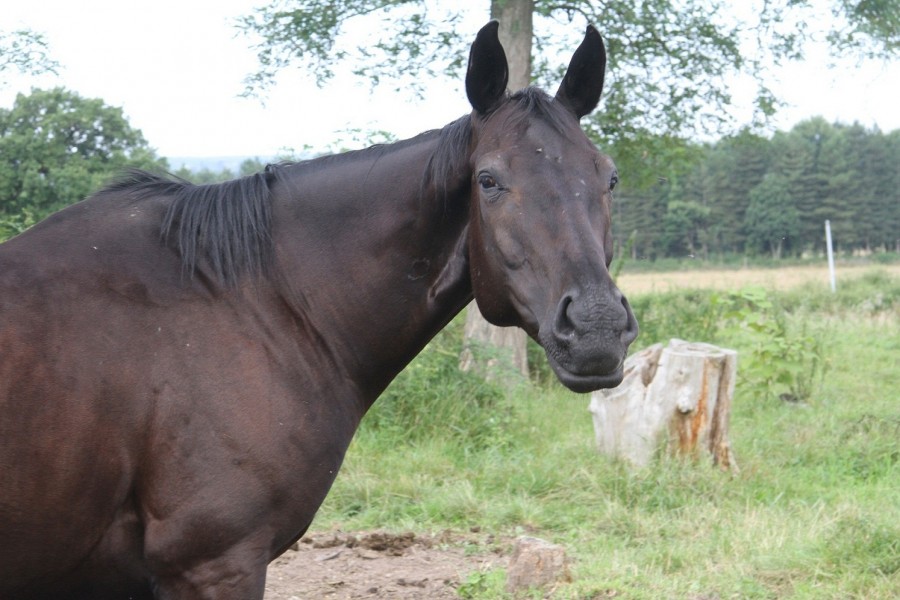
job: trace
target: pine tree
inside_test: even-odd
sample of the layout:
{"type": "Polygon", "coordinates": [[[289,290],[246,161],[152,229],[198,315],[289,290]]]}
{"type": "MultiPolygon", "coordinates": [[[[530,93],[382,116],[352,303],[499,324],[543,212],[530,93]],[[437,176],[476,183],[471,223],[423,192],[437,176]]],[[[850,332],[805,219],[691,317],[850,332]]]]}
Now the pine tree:
{"type": "Polygon", "coordinates": [[[746,236],[744,229],[745,212],[749,203],[749,191],[760,183],[768,170],[771,161],[768,140],[745,130],[736,136],[723,139],[711,149],[706,168],[707,172],[705,178],[710,199],[709,206],[710,210],[709,221],[715,229],[710,232],[711,241],[720,252],[739,253],[744,251],[746,236]]]}

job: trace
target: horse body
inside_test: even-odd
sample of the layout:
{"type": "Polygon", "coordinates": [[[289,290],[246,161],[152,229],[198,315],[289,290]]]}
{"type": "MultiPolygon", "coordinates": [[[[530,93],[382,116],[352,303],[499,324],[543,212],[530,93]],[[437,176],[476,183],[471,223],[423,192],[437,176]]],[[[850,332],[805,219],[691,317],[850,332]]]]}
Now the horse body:
{"type": "Polygon", "coordinates": [[[612,163],[597,153],[577,127],[577,98],[563,89],[554,102],[532,91],[511,100],[505,95],[505,62],[493,23],[482,30],[474,46],[466,88],[476,112],[444,128],[395,145],[268,169],[263,175],[204,188],[139,174],[55,215],[0,247],[0,540],[0,598],[262,598],[267,564],[304,533],[334,480],[359,421],[387,384],[473,296],[494,323],[520,325],[543,345],[562,382],[579,391],[618,383],[625,349],[637,333],[633,317],[605,270],[609,259],[608,202],[612,163]],[[219,245],[216,229],[229,231],[219,245]],[[509,150],[526,143],[528,152],[509,150]]]}
{"type": "MultiPolygon", "coordinates": [[[[4,537],[4,546],[16,553],[3,561],[3,586],[13,582],[17,561],[36,569],[21,578],[47,584],[47,567],[64,573],[90,556],[86,567],[124,560],[125,571],[142,561],[179,564],[210,542],[208,532],[227,548],[243,540],[222,540],[232,523],[242,523],[237,537],[264,531],[270,538],[253,552],[263,566],[303,533],[329,488],[360,419],[387,382],[470,297],[464,275],[452,282],[451,307],[427,299],[433,268],[450,254],[415,229],[423,211],[410,205],[415,193],[373,197],[351,176],[344,187],[333,183],[330,169],[303,165],[286,169],[301,172],[273,185],[274,235],[280,275],[269,280],[249,280],[237,289],[217,289],[208,276],[198,276],[186,288],[176,257],[158,241],[166,197],[126,199],[118,191],[101,194],[67,210],[6,245],[3,264],[4,357],[0,393],[3,403],[4,449],[19,437],[30,440],[2,467],[20,480],[5,479],[1,496],[29,508],[28,521],[4,537]],[[373,279],[371,260],[399,262],[396,276],[373,279]],[[303,186],[311,201],[287,201],[290,186],[303,186]],[[60,531],[60,506],[73,516],[68,528],[60,531]],[[383,307],[416,306],[412,313],[383,307]],[[403,238],[417,237],[416,244],[395,244],[403,238]],[[367,322],[364,330],[349,324],[367,322]]],[[[392,159],[371,151],[350,159],[366,171],[380,158],[390,172],[392,159]]],[[[427,158],[427,142],[415,150],[427,158]]]]}

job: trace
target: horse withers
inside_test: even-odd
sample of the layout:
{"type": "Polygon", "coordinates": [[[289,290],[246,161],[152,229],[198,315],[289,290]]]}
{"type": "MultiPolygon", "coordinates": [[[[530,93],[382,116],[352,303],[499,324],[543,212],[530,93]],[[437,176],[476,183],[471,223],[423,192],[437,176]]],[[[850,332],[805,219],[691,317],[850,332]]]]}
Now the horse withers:
{"type": "Polygon", "coordinates": [[[507,94],[507,62],[493,21],[481,30],[472,46],[465,85],[473,112],[443,128],[395,144],[299,163],[269,166],[263,173],[221,184],[199,186],[139,172],[54,215],[0,247],[0,599],[69,598],[262,599],[267,565],[304,533],[332,483],[361,418],[394,376],[474,297],[486,318],[495,324],[521,327],[542,346],[561,383],[579,392],[618,385],[627,348],[638,333],[634,315],[610,277],[610,202],[617,175],[612,160],[598,152],[577,124],[599,104],[606,56],[600,35],[590,26],[554,97],[534,88],[507,94]]]}

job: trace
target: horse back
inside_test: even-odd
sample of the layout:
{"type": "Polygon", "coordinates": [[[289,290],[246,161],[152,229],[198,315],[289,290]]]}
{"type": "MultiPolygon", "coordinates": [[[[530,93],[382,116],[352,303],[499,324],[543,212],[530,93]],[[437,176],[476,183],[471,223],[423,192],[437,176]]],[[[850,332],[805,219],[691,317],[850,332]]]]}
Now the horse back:
{"type": "MultiPolygon", "coordinates": [[[[271,547],[265,561],[303,532],[333,480],[359,417],[341,406],[342,389],[330,378],[315,378],[314,350],[296,331],[272,292],[264,285],[227,290],[200,274],[192,278],[183,272],[179,254],[160,240],[159,228],[169,200],[164,197],[134,200],[122,193],[104,193],[65,210],[0,247],[0,473],[0,540],[0,598],[70,573],[110,589],[132,590],[96,581],[117,577],[127,582],[144,581],[149,568],[163,570],[211,552],[216,544],[235,544],[255,531],[269,531],[271,547]],[[209,536],[185,537],[185,530],[211,532],[209,536]],[[317,400],[327,395],[336,399],[326,404],[317,400]]],[[[78,581],[68,580],[60,589],[76,589],[78,581]]]]}

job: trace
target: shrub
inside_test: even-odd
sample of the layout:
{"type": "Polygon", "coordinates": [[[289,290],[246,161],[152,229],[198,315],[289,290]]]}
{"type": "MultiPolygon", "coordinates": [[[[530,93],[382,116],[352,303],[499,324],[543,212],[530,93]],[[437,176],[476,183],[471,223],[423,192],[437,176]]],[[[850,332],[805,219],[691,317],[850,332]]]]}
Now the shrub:
{"type": "Polygon", "coordinates": [[[712,343],[734,347],[741,355],[741,373],[758,395],[765,397],[780,395],[785,399],[806,400],[811,396],[824,371],[823,343],[820,335],[811,331],[805,323],[793,329],[784,310],[764,288],[749,287],[737,291],[717,292],[701,290],[687,290],[640,296],[631,302],[641,328],[641,348],[656,343],[664,343],[673,338],[712,343]]]}

